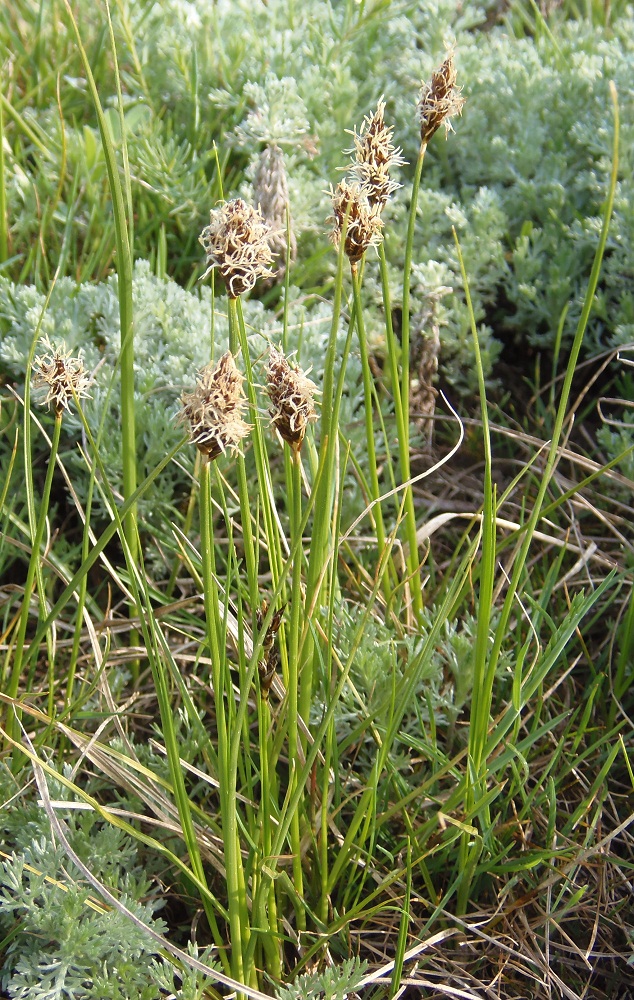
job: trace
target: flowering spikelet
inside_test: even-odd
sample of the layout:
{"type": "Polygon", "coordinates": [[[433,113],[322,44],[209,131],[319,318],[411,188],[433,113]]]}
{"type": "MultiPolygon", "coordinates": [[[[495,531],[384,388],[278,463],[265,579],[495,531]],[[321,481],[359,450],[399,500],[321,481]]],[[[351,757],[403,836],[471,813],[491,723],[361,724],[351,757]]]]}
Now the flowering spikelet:
{"type": "Polygon", "coordinates": [[[210,225],[204,229],[199,238],[207,256],[205,278],[215,267],[219,270],[231,298],[235,298],[253,288],[258,278],[272,276],[271,266],[273,257],[269,243],[271,230],[259,211],[246,204],[242,199],[235,199],[210,212],[210,225]]]}
{"type": "Polygon", "coordinates": [[[406,161],[402,158],[400,149],[392,144],[393,128],[386,126],[384,119],[385,103],[382,97],[378,103],[375,114],[365,117],[358,134],[353,132],[354,149],[347,151],[355,154],[355,162],[350,171],[357,179],[366,193],[370,206],[377,206],[382,210],[391,194],[401,186],[389,177],[390,167],[403,165],[406,161]]]}
{"type": "Polygon", "coordinates": [[[370,204],[366,191],[361,185],[342,180],[331,193],[335,225],[331,235],[335,246],[339,246],[346,216],[347,220],[344,250],[351,264],[356,264],[370,246],[377,246],[382,240],[382,223],[379,206],[370,204]]]}
{"type": "Polygon", "coordinates": [[[432,74],[431,82],[422,84],[417,108],[417,112],[421,128],[421,144],[426,145],[442,123],[447,133],[452,129],[450,118],[462,112],[465,101],[461,94],[461,88],[456,87],[456,72],[453,60],[453,53],[450,52],[441,66],[432,74]]]}
{"type": "Polygon", "coordinates": [[[48,353],[35,357],[33,365],[33,388],[41,394],[46,390],[46,396],[42,400],[43,405],[53,405],[57,416],[65,409],[70,411],[70,402],[75,398],[84,398],[89,396],[88,390],[94,379],[85,370],[80,351],[77,357],[72,357],[72,351],[67,351],[64,343],[57,347],[53,346],[47,338],[42,338],[41,343],[48,353]]]}
{"type": "Polygon", "coordinates": [[[289,364],[283,353],[271,346],[269,350],[269,358],[265,370],[267,380],[266,391],[271,403],[269,414],[281,436],[290,446],[295,454],[299,454],[308,424],[316,419],[313,397],[317,387],[298,366],[289,364]]]}
{"type": "Polygon", "coordinates": [[[244,378],[237,368],[232,354],[228,350],[221,358],[216,366],[209,364],[199,372],[195,389],[190,393],[183,393],[181,400],[183,405],[178,417],[178,422],[189,424],[190,440],[208,460],[212,461],[228,449],[237,450],[241,440],[247,436],[252,427],[241,418],[247,404],[242,387],[244,378]]]}
{"type": "MultiPolygon", "coordinates": [[[[283,151],[276,145],[267,145],[260,155],[254,178],[254,200],[267,224],[271,227],[268,243],[277,267],[274,278],[279,281],[283,279],[286,268],[287,240],[287,211],[289,204],[288,184],[283,151]]],[[[289,228],[290,248],[290,260],[295,261],[297,250],[296,240],[291,224],[289,228]]]]}

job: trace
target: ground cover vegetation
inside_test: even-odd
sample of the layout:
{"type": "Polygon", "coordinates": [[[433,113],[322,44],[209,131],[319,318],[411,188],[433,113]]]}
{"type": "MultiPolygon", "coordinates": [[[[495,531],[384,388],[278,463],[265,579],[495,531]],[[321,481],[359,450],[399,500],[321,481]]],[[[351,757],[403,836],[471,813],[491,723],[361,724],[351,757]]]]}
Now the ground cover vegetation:
{"type": "Polygon", "coordinates": [[[9,998],[277,998],[516,997],[623,998],[634,994],[632,747],[634,399],[630,364],[634,359],[634,13],[626,2],[500,3],[241,0],[101,3],[17,0],[0,8],[0,829],[0,992],[9,998]]]}

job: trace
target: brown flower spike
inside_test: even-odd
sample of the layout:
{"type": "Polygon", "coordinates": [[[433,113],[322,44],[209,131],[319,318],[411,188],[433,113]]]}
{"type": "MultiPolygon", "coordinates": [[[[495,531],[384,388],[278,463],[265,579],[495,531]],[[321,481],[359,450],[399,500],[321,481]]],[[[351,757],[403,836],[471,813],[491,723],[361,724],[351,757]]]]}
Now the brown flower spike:
{"type": "Polygon", "coordinates": [[[42,399],[43,405],[52,405],[57,415],[61,414],[64,408],[70,412],[70,402],[75,398],[85,398],[89,396],[88,390],[94,379],[85,370],[81,356],[73,357],[71,351],[67,351],[64,344],[56,348],[47,338],[43,338],[41,343],[48,353],[35,357],[33,365],[33,388],[41,394],[46,389],[46,396],[42,399]]]}
{"type": "Polygon", "coordinates": [[[299,455],[308,424],[317,419],[313,399],[317,387],[298,366],[289,364],[283,353],[271,346],[269,350],[269,358],[265,370],[267,382],[266,391],[271,403],[269,414],[283,440],[288,443],[296,457],[299,455]]]}
{"type": "Polygon", "coordinates": [[[250,206],[241,199],[235,199],[210,212],[210,223],[200,235],[199,242],[205,248],[207,268],[203,278],[207,277],[215,267],[219,270],[230,297],[235,298],[253,288],[258,278],[272,276],[271,266],[273,257],[269,241],[273,232],[264,220],[260,212],[250,206]]]}
{"type": "Polygon", "coordinates": [[[365,189],[361,185],[342,180],[331,193],[335,225],[331,235],[334,243],[338,249],[345,222],[346,228],[344,250],[353,266],[359,261],[370,246],[376,246],[381,242],[383,224],[380,214],[380,208],[377,204],[371,205],[365,189]]]}
{"type": "MultiPolygon", "coordinates": [[[[282,281],[286,270],[287,242],[287,210],[289,206],[288,183],[283,151],[276,145],[267,145],[260,155],[254,178],[253,187],[254,201],[271,230],[268,240],[276,268],[273,280],[282,281]]],[[[290,261],[294,261],[297,254],[296,238],[291,224],[289,228],[288,237],[290,241],[290,261]]]]}
{"type": "Polygon", "coordinates": [[[182,409],[178,416],[179,423],[189,423],[190,439],[210,463],[227,450],[237,450],[241,441],[247,436],[252,427],[241,418],[247,404],[242,387],[244,377],[237,368],[232,354],[228,351],[221,358],[216,366],[209,364],[198,374],[196,388],[190,393],[182,393],[182,409]]]}
{"type": "Polygon", "coordinates": [[[456,72],[453,60],[453,53],[450,52],[443,63],[432,75],[430,83],[423,83],[421,89],[417,108],[417,112],[421,128],[421,144],[426,145],[441,125],[444,125],[447,135],[452,129],[450,118],[455,115],[461,114],[465,101],[461,94],[461,88],[456,87],[456,72]]]}
{"type": "Polygon", "coordinates": [[[365,117],[358,134],[354,131],[354,149],[347,151],[355,153],[355,161],[350,172],[356,177],[366,194],[371,207],[378,206],[381,212],[391,194],[401,186],[390,178],[389,172],[392,167],[405,165],[405,161],[401,155],[401,150],[393,145],[393,128],[386,126],[384,118],[385,102],[380,98],[375,114],[365,117]]]}

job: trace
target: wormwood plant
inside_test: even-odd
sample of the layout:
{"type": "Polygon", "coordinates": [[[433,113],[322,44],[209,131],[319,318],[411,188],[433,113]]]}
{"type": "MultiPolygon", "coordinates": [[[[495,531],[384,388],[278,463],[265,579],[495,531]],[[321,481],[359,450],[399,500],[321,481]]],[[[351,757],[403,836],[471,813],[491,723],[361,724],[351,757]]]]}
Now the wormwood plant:
{"type": "MultiPolygon", "coordinates": [[[[26,346],[25,397],[13,392],[9,425],[25,437],[26,511],[14,510],[9,486],[18,472],[17,445],[6,452],[2,515],[30,550],[26,583],[3,594],[2,735],[10,805],[33,773],[38,788],[37,822],[58,851],[46,868],[27,838],[9,830],[16,856],[4,869],[16,900],[6,901],[5,984],[11,997],[39,987],[42,1000],[66,987],[100,998],[111,966],[114,990],[217,997],[224,988],[240,997],[395,996],[407,982],[412,958],[425,965],[410,978],[415,990],[435,988],[435,948],[459,936],[475,951],[484,920],[488,935],[502,919],[507,933],[529,897],[545,909],[544,950],[554,949],[555,926],[593,951],[598,930],[581,906],[579,883],[606,854],[614,897],[609,926],[622,956],[629,927],[617,894],[618,851],[630,852],[622,789],[633,783],[624,740],[626,717],[600,707],[607,691],[625,696],[633,622],[626,612],[613,671],[612,649],[593,637],[601,619],[618,613],[619,578],[602,555],[585,590],[575,584],[579,568],[595,567],[593,550],[570,541],[566,520],[604,469],[584,467],[583,483],[559,476],[573,380],[600,275],[618,177],[618,110],[615,93],[611,175],[593,262],[560,393],[550,406],[551,432],[496,490],[484,363],[461,243],[454,241],[479,390],[483,499],[456,512],[466,528],[444,561],[426,550],[435,528],[416,508],[411,453],[411,345],[415,302],[419,191],[439,129],[463,108],[453,56],[449,53],[410,103],[407,147],[416,149],[413,184],[399,195],[389,170],[401,161],[382,99],[354,133],[350,176],[331,190],[333,219],[327,335],[320,341],[291,288],[291,213],[286,211],[285,285],[275,329],[263,323],[264,306],[242,301],[279,268],[281,211],[265,216],[241,196],[215,205],[200,238],[213,291],[196,299],[141,265],[95,292],[58,281],[46,297],[7,284],[11,326],[2,356],[20,374],[20,339],[26,346]],[[36,344],[57,306],[54,296],[72,287],[78,305],[73,348],[92,330],[84,363],[98,370],[86,401],[78,361],[62,350],[40,356],[37,376],[56,412],[43,487],[32,466],[39,436],[29,394],[36,344]],[[139,319],[122,390],[132,400],[132,361],[137,365],[135,416],[171,429],[161,454],[146,458],[137,489],[131,488],[113,399],[130,302],[139,319]],[[86,945],[71,956],[68,929],[33,919],[54,904],[44,876],[58,880],[63,855],[91,891],[68,894],[73,919],[94,903],[113,927],[100,937],[82,916],[86,945]],[[73,553],[46,538],[55,466],[66,476],[81,535],[73,553]],[[383,247],[391,196],[407,206],[401,276],[400,341],[394,332],[390,265],[383,247]],[[123,857],[169,886],[169,931],[154,918],[157,884],[125,877],[86,845],[103,834],[123,857]],[[84,490],[72,491],[77,468],[60,452],[62,399],[72,407],[84,471],[84,490]],[[154,488],[166,504],[149,567],[139,525],[154,488]],[[379,371],[369,352],[368,321],[379,316],[384,330],[384,371],[379,371]],[[179,485],[180,516],[166,529],[171,476],[179,485]],[[590,644],[598,653],[587,674],[565,684],[590,644]],[[154,375],[171,367],[181,374],[155,393],[154,375]],[[367,292],[377,248],[380,294],[367,292]],[[181,408],[178,425],[168,424],[164,399],[181,408]],[[161,365],[143,374],[142,359],[162,354],[161,365]],[[305,369],[310,338],[317,364],[305,369]],[[196,957],[192,936],[209,950],[196,957]],[[152,948],[161,960],[138,962],[152,948]],[[132,623],[114,604],[134,609],[132,623]],[[49,941],[31,937],[44,926],[49,941]]],[[[508,945],[520,978],[556,984],[558,974],[508,945]]],[[[113,193],[120,252],[134,215],[113,193]]],[[[92,94],[112,170],[99,93],[92,94]]],[[[132,198],[132,172],[124,157],[123,188],[132,198]]],[[[278,155],[265,159],[283,191],[278,155]]]]}

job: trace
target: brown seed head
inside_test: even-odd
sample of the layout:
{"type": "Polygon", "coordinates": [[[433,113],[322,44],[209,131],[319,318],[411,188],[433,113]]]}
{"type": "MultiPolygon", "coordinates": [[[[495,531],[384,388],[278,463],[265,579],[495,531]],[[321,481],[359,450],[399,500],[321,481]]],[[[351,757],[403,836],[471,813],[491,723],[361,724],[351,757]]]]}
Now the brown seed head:
{"type": "Polygon", "coordinates": [[[267,382],[266,391],[271,403],[269,414],[281,436],[290,446],[295,454],[299,453],[309,423],[316,420],[316,415],[313,398],[317,387],[298,366],[289,364],[283,353],[271,346],[269,350],[269,357],[265,370],[267,382]]]}
{"type": "MultiPolygon", "coordinates": [[[[269,145],[261,152],[254,179],[254,200],[271,231],[268,241],[277,269],[273,278],[279,282],[283,279],[286,268],[287,236],[287,210],[289,203],[288,184],[283,151],[276,145],[269,145]]],[[[291,224],[290,229],[290,259],[294,262],[297,252],[296,240],[291,224]]]]}
{"type": "Polygon", "coordinates": [[[417,112],[421,128],[421,143],[426,145],[441,125],[444,125],[447,134],[452,130],[451,117],[457,114],[461,114],[465,101],[461,94],[461,88],[456,87],[456,72],[453,60],[453,53],[450,52],[441,66],[432,74],[431,82],[422,84],[417,108],[417,112]]]}
{"type": "Polygon", "coordinates": [[[381,211],[390,196],[400,185],[389,177],[391,167],[404,165],[405,161],[401,155],[401,150],[392,144],[393,128],[386,126],[384,121],[385,101],[381,98],[378,103],[375,114],[365,117],[358,134],[353,132],[354,148],[348,152],[355,152],[355,162],[350,170],[365,191],[371,207],[377,205],[381,211]]]}
{"type": "Polygon", "coordinates": [[[85,398],[89,396],[88,390],[94,379],[86,372],[81,355],[73,357],[71,351],[67,351],[64,344],[56,348],[47,338],[42,338],[41,343],[48,353],[35,357],[33,365],[33,386],[40,396],[46,389],[46,394],[42,401],[43,405],[52,405],[58,415],[65,409],[70,411],[70,402],[75,398],[85,398]]]}
{"type": "Polygon", "coordinates": [[[269,277],[273,274],[270,268],[273,258],[269,242],[271,230],[259,211],[246,204],[242,199],[235,199],[210,212],[210,223],[200,235],[199,241],[205,249],[207,268],[204,278],[215,268],[219,270],[230,297],[235,298],[254,287],[256,280],[260,277],[269,277]]]}
{"type": "Polygon", "coordinates": [[[237,368],[232,354],[228,351],[221,358],[216,366],[209,364],[199,372],[195,389],[190,393],[183,393],[181,398],[183,406],[178,416],[179,423],[189,424],[190,440],[208,460],[212,461],[227,450],[237,450],[241,440],[247,436],[252,427],[241,418],[247,404],[242,387],[244,378],[237,368]]]}
{"type": "Polygon", "coordinates": [[[356,264],[370,246],[377,246],[382,240],[382,223],[379,206],[370,204],[365,190],[361,185],[342,180],[331,193],[335,224],[331,235],[335,246],[339,247],[344,224],[347,218],[344,250],[351,264],[356,264]]]}

